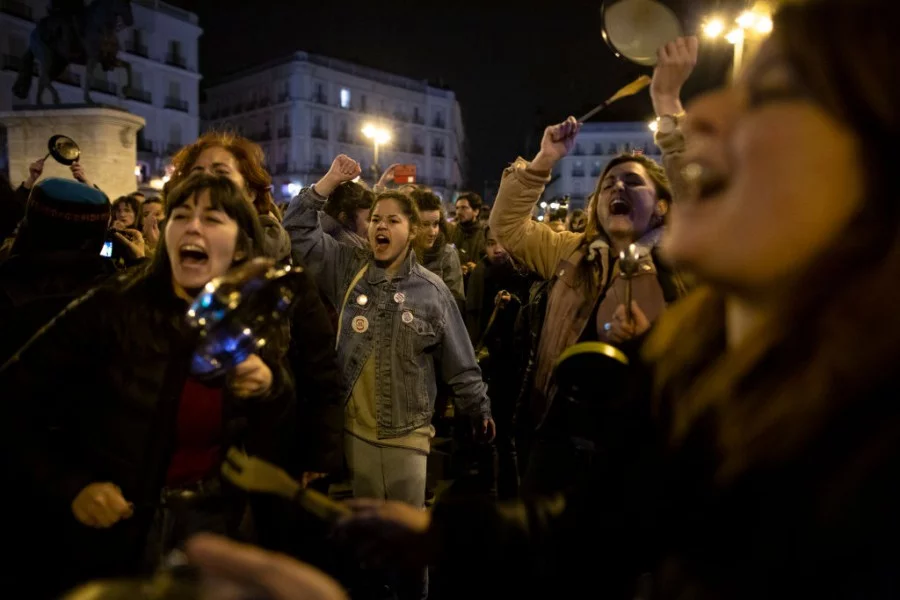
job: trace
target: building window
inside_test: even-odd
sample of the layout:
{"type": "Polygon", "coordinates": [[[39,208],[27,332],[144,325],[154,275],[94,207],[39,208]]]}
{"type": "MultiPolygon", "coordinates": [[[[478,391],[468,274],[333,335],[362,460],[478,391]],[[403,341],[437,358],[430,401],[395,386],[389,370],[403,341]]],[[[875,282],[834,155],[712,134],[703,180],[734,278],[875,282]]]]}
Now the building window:
{"type": "Polygon", "coordinates": [[[360,109],[362,112],[366,112],[367,108],[367,97],[364,93],[360,98],[360,109]]]}
{"type": "Polygon", "coordinates": [[[180,83],[177,81],[169,81],[169,97],[175,99],[180,99],[181,95],[180,90],[180,83]]]}
{"type": "Polygon", "coordinates": [[[342,88],[340,91],[340,103],[341,107],[345,109],[349,109],[351,104],[351,95],[350,90],[346,88],[342,88]]]}

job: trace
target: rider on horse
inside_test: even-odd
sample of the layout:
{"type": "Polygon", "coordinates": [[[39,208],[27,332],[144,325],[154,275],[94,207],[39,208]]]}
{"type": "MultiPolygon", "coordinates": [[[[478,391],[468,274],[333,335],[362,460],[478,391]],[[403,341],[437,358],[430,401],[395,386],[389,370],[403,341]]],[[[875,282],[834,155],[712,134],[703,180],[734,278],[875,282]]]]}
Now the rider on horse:
{"type": "Polygon", "coordinates": [[[82,53],[82,38],[80,30],[79,21],[85,10],[85,0],[50,0],[48,8],[48,17],[58,18],[58,25],[54,32],[62,41],[62,47],[66,48],[69,53],[75,55],[82,53]]]}

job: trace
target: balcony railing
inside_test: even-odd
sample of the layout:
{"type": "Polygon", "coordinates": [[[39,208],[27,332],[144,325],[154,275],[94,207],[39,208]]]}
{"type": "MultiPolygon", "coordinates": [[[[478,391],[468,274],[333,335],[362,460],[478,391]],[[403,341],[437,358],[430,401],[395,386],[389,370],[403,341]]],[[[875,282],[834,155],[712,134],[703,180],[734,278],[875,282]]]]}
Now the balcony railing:
{"type": "Polygon", "coordinates": [[[188,112],[188,102],[184,100],[175,97],[167,96],[165,102],[165,108],[177,110],[183,112],[188,112]]]}
{"type": "Polygon", "coordinates": [[[291,132],[291,127],[287,126],[289,127],[283,127],[279,128],[277,133],[279,138],[287,138],[291,137],[292,133],[291,132]]]}
{"type": "Polygon", "coordinates": [[[148,46],[139,43],[134,40],[128,40],[125,45],[125,48],[128,53],[146,58],[150,57],[149,56],[148,46]]]}
{"type": "Polygon", "coordinates": [[[350,135],[346,132],[340,132],[337,137],[337,141],[340,143],[349,144],[353,143],[350,135]]]}
{"type": "Polygon", "coordinates": [[[433,122],[433,127],[443,129],[446,127],[445,121],[442,119],[435,119],[433,122]]]}
{"type": "Polygon", "coordinates": [[[602,144],[598,143],[599,144],[595,144],[593,154],[599,156],[604,154],[604,152],[602,144]]]}
{"type": "Polygon", "coordinates": [[[437,157],[441,158],[445,157],[445,152],[443,148],[441,148],[435,147],[437,148],[432,148],[431,155],[433,157],[437,157]]]}
{"type": "Polygon", "coordinates": [[[585,171],[582,167],[581,169],[577,168],[573,168],[571,173],[573,177],[582,177],[585,175],[585,171]]]}
{"type": "Polygon", "coordinates": [[[165,63],[169,65],[178,67],[183,69],[187,69],[186,58],[180,54],[169,52],[165,58],[165,63]]]}
{"type": "Polygon", "coordinates": [[[317,103],[322,104],[328,104],[328,102],[327,98],[324,93],[322,94],[317,93],[312,96],[311,100],[317,103]]]}
{"type": "Polygon", "coordinates": [[[8,14],[30,21],[34,21],[32,7],[24,3],[14,0],[0,0],[0,12],[8,14]]]}
{"type": "Polygon", "coordinates": [[[311,133],[311,137],[317,139],[328,140],[328,133],[326,130],[319,128],[314,128],[311,133]]]}
{"type": "Polygon", "coordinates": [[[170,143],[166,145],[166,149],[167,155],[174,155],[182,148],[181,144],[174,143],[170,143]]]}
{"type": "Polygon", "coordinates": [[[148,104],[152,104],[152,95],[150,91],[141,89],[133,88],[127,88],[125,91],[125,96],[129,99],[134,100],[148,104]]]}
{"type": "Polygon", "coordinates": [[[572,153],[575,156],[580,156],[584,155],[584,151],[582,147],[579,145],[577,143],[572,153]]]}
{"type": "Polygon", "coordinates": [[[409,122],[409,117],[405,114],[400,112],[396,112],[394,113],[393,114],[393,118],[398,121],[405,122],[409,122]]]}
{"type": "Polygon", "coordinates": [[[593,167],[590,172],[591,177],[595,177],[593,178],[599,177],[602,172],[602,169],[597,167],[593,167]]]}
{"type": "Polygon", "coordinates": [[[260,99],[259,103],[259,107],[262,108],[267,107],[271,105],[271,99],[267,97],[260,99]]]}
{"type": "Polygon", "coordinates": [[[103,79],[91,78],[90,83],[90,89],[96,91],[106,93],[112,95],[116,95],[117,91],[117,86],[109,81],[103,79]]]}
{"type": "Polygon", "coordinates": [[[425,151],[424,147],[420,145],[416,144],[411,144],[410,147],[410,153],[422,155],[424,155],[425,151]]]}
{"type": "Polygon", "coordinates": [[[424,125],[425,123],[425,118],[420,115],[414,115],[412,119],[412,122],[419,125],[424,125]]]}

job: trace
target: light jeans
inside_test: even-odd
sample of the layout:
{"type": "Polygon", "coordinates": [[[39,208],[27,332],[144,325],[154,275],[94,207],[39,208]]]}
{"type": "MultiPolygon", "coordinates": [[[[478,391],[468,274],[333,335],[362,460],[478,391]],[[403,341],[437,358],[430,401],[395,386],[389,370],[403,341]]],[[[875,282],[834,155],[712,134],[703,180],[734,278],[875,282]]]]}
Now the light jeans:
{"type": "Polygon", "coordinates": [[[351,471],[353,494],[354,498],[368,498],[401,501],[420,508],[424,507],[426,479],[427,456],[414,450],[404,448],[384,447],[367,442],[348,433],[345,437],[345,450],[347,461],[351,471]]]}

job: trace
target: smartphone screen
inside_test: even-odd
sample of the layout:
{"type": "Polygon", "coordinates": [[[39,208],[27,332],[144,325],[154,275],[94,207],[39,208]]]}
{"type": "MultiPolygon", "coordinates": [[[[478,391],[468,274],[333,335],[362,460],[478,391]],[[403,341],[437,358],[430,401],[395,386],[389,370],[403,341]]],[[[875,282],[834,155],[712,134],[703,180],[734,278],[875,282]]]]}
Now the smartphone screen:
{"type": "Polygon", "coordinates": [[[108,240],[104,242],[104,243],[100,253],[101,256],[111,258],[113,253],[113,244],[112,240],[108,240]]]}

